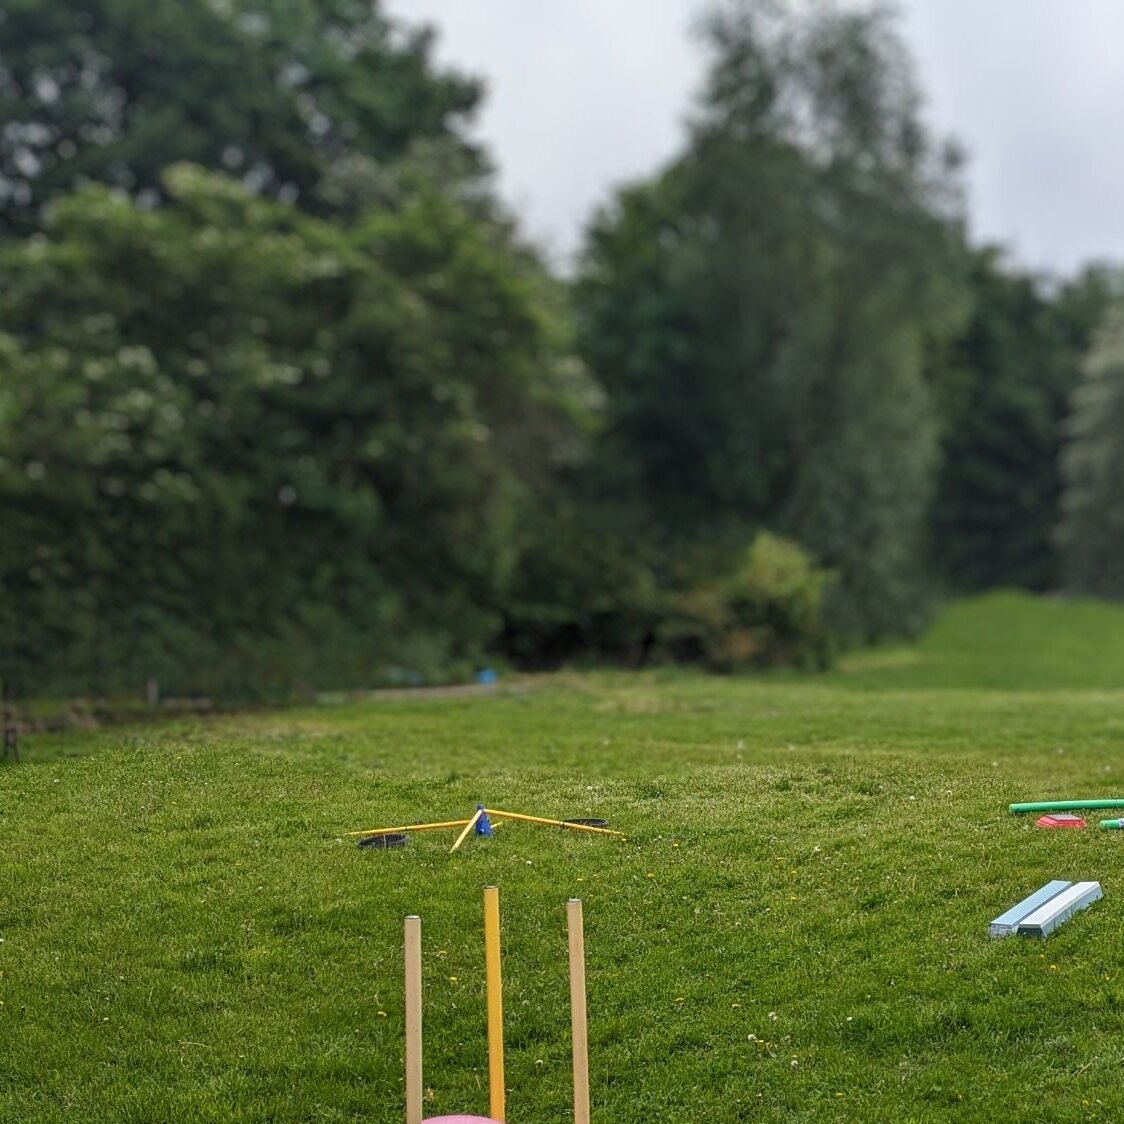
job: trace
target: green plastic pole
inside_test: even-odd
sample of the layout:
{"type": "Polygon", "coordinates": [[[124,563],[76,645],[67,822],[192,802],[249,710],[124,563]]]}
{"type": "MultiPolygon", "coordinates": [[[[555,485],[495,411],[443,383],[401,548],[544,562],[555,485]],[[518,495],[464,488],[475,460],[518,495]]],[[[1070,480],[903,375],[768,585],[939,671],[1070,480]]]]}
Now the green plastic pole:
{"type": "Polygon", "coordinates": [[[1104,830],[1119,830],[1124,829],[1124,819],[1105,819],[1100,821],[1100,828],[1104,830]]]}
{"type": "Polygon", "coordinates": [[[1009,813],[1025,813],[1103,809],[1124,808],[1124,798],[1116,799],[1100,799],[1053,801],[1029,803],[1014,803],[1009,806],[1009,813]]]}

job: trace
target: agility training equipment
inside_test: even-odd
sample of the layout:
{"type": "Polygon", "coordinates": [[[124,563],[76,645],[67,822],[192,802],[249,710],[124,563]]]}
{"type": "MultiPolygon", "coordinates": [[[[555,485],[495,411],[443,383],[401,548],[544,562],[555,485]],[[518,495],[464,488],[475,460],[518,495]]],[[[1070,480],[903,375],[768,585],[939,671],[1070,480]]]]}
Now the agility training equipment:
{"type": "Polygon", "coordinates": [[[1072,883],[1066,880],[1056,880],[1050,882],[992,921],[989,927],[989,936],[997,939],[1017,933],[1024,936],[1046,937],[1076,913],[1104,896],[1099,882],[1084,882],[1072,883]]]}
{"type": "Polygon", "coordinates": [[[1048,883],[1040,889],[1009,909],[991,922],[989,928],[989,935],[996,939],[1011,935],[1017,931],[1018,923],[1069,886],[1070,882],[1063,880],[1056,880],[1048,883]]]}
{"type": "Polygon", "coordinates": [[[1019,935],[1026,936],[1046,937],[1076,913],[1082,910],[1104,896],[1099,882],[1088,881],[1075,883],[1050,900],[1020,922],[1018,928],[1019,935]]]}
{"type": "Polygon", "coordinates": [[[1018,814],[1025,813],[1038,813],[1103,809],[1124,808],[1124,798],[1101,799],[1069,800],[1023,803],[1013,803],[1009,805],[1009,812],[1018,814]]]}
{"type": "Polygon", "coordinates": [[[363,849],[376,850],[385,850],[396,849],[406,846],[409,837],[401,833],[387,833],[380,835],[367,837],[359,840],[358,846],[363,849]]]}
{"type": "MultiPolygon", "coordinates": [[[[489,1118],[464,1115],[445,1116],[422,1121],[423,1086],[422,1075],[422,981],[421,920],[417,915],[405,918],[405,1052],[406,1124],[502,1124],[506,1119],[504,1068],[499,892],[496,886],[484,888],[484,921],[486,984],[486,1014],[489,1080],[489,1118]]],[[[575,1124],[590,1124],[584,937],[582,902],[572,898],[567,904],[568,948],[571,1009],[571,1028],[575,1124]]]]}
{"type": "Polygon", "coordinates": [[[437,1118],[429,1118],[424,1124],[498,1124],[500,1123],[492,1119],[475,1116],[471,1116],[458,1114],[451,1116],[444,1116],[437,1118]]]}
{"type": "MultiPolygon", "coordinates": [[[[462,829],[449,852],[456,852],[472,832],[479,836],[491,836],[493,832],[492,820],[507,820],[562,828],[574,831],[624,838],[624,833],[581,820],[560,820],[489,808],[479,804],[474,815],[466,819],[346,832],[347,837],[360,837],[362,847],[362,840],[385,835],[434,830],[462,829]]],[[[607,821],[596,821],[596,824],[603,824],[607,821]]]]}
{"type": "Polygon", "coordinates": [[[1069,813],[1041,815],[1035,822],[1036,827],[1048,829],[1082,829],[1086,827],[1086,821],[1079,816],[1069,813]]]}
{"type": "Polygon", "coordinates": [[[505,1097],[500,926],[499,892],[497,887],[491,886],[484,889],[484,922],[487,1034],[489,1069],[489,1110],[494,1119],[505,1121],[505,1097]]]}

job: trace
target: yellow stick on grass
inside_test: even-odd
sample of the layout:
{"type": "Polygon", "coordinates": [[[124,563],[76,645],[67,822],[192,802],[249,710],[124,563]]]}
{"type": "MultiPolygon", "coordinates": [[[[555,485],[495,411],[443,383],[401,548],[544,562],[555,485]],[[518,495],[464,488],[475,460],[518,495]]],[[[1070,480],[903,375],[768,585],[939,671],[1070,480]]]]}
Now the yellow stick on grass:
{"type": "Polygon", "coordinates": [[[489,816],[564,828],[583,832],[603,834],[625,838],[624,833],[606,828],[602,828],[552,819],[521,814],[489,808],[486,811],[489,816]]]}
{"type": "Polygon", "coordinates": [[[453,853],[457,851],[476,825],[479,820],[485,813],[481,807],[469,821],[451,848],[449,854],[453,853]]]}
{"type": "Polygon", "coordinates": [[[346,832],[344,836],[370,836],[431,830],[459,828],[470,822],[466,819],[445,822],[421,824],[346,832]]]}

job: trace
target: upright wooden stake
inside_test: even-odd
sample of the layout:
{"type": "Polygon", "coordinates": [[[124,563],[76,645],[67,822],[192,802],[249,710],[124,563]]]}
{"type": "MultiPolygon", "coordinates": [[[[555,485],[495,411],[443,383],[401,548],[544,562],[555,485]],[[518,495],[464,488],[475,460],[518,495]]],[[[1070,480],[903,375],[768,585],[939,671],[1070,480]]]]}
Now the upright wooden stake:
{"type": "Polygon", "coordinates": [[[421,967],[421,919],[417,916],[408,916],[405,920],[405,1020],[406,1026],[405,1059],[406,1107],[406,1124],[421,1124],[423,1095],[422,1072],[422,990],[421,967]]]}
{"type": "Polygon", "coordinates": [[[496,1121],[505,1122],[505,1097],[500,928],[499,893],[497,886],[487,886],[484,890],[487,1025],[490,1107],[490,1116],[496,1121]]]}
{"type": "Polygon", "coordinates": [[[587,1023],[583,911],[581,899],[570,899],[567,904],[571,1012],[574,1097],[574,1124],[590,1124],[590,1107],[588,1065],[588,1030],[587,1023]]]}

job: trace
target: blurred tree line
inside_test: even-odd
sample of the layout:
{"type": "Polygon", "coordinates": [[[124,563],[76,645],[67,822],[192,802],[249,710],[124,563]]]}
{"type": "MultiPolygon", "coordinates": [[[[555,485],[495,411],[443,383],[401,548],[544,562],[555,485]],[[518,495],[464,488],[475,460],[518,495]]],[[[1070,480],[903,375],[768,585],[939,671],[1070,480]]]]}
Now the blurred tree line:
{"type": "Polygon", "coordinates": [[[887,13],[727,0],[704,25],[711,62],[681,155],[655,176],[621,190],[593,219],[573,282],[554,276],[497,200],[486,155],[469,137],[480,84],[434,64],[430,33],[401,28],[369,0],[4,0],[0,25],[0,677],[26,692],[126,692],[153,678],[173,692],[257,693],[458,676],[497,656],[534,667],[574,658],[690,660],[721,669],[783,661],[824,665],[839,644],[871,641],[917,629],[934,595],[1004,585],[1124,594],[1117,552],[1124,544],[1124,321],[1110,316],[1120,277],[1104,268],[1056,285],[1014,269],[996,249],[971,247],[965,231],[959,153],[927,132],[911,62],[887,13]]]}

